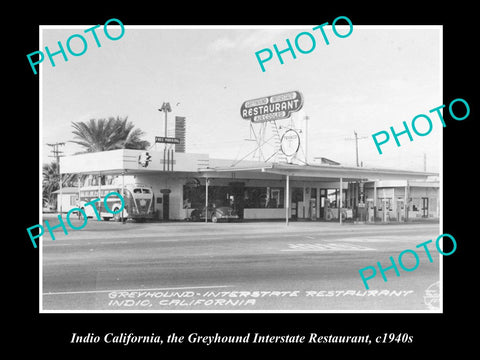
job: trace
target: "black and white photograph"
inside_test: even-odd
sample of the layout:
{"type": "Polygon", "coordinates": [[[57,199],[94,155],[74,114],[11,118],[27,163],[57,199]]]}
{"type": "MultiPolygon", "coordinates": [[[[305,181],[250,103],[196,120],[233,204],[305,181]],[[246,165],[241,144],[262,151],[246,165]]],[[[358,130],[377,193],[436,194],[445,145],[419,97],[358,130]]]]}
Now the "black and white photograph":
{"type": "Polygon", "coordinates": [[[473,9],[460,2],[426,9],[408,4],[333,4],[329,10],[324,4],[236,3],[199,3],[119,4],[82,6],[28,5],[11,53],[20,70],[7,70],[21,91],[7,93],[20,99],[10,122],[17,126],[17,147],[7,155],[16,169],[9,171],[5,233],[15,249],[4,254],[19,261],[5,270],[7,310],[16,315],[6,322],[8,344],[19,353],[34,349],[38,355],[78,355],[119,357],[203,355],[247,355],[344,356],[344,350],[363,358],[378,352],[414,355],[442,353],[445,347],[467,350],[475,331],[465,326],[473,320],[475,281],[475,236],[476,208],[474,167],[477,143],[474,35],[473,9]]]}

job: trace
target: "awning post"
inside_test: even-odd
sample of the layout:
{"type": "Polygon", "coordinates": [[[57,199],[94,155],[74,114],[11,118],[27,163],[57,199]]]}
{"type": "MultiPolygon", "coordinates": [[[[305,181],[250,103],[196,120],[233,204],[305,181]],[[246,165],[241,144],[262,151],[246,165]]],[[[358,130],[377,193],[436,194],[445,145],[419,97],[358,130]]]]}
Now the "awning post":
{"type": "Polygon", "coordinates": [[[208,188],[209,178],[207,177],[205,181],[205,211],[206,209],[205,216],[205,223],[209,222],[208,221],[208,188]]]}
{"type": "Polygon", "coordinates": [[[289,175],[286,175],[286,181],[285,200],[285,204],[286,213],[285,215],[286,219],[286,224],[288,227],[289,223],[289,209],[290,205],[289,192],[289,175]]]}
{"type": "Polygon", "coordinates": [[[343,184],[342,177],[340,177],[340,181],[339,188],[340,186],[339,193],[339,201],[338,208],[339,220],[340,226],[342,223],[341,208],[342,204],[342,200],[343,184]]]}
{"type": "Polygon", "coordinates": [[[408,180],[406,180],[405,192],[404,197],[404,222],[407,222],[408,220],[408,201],[409,197],[408,192],[408,180]]]}
{"type": "Polygon", "coordinates": [[[98,178],[98,198],[100,199],[98,207],[99,207],[99,213],[101,216],[101,173],[99,173],[98,178]]]}

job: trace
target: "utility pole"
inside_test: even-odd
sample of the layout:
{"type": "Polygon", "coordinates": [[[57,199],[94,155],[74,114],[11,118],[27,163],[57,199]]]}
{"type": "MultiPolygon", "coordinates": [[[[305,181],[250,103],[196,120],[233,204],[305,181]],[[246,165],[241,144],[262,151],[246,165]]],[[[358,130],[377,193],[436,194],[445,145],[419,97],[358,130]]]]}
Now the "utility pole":
{"type": "Polygon", "coordinates": [[[305,164],[309,165],[308,164],[308,124],[309,116],[305,116],[305,151],[305,164]]]}
{"type": "MultiPolygon", "coordinates": [[[[355,200],[354,204],[355,218],[358,219],[360,215],[360,217],[362,217],[361,212],[359,213],[357,202],[360,200],[361,205],[363,210],[364,209],[363,200],[363,185],[362,181],[355,181],[354,187],[355,200]]],[[[356,166],[358,167],[360,166],[359,161],[358,144],[358,140],[362,139],[366,139],[368,137],[358,137],[356,130],[354,130],[354,134],[355,138],[354,139],[350,138],[345,139],[348,140],[355,140],[356,154],[356,166]]],[[[362,165],[363,167],[363,162],[362,165]]]]}
{"type": "Polygon", "coordinates": [[[47,145],[51,147],[52,147],[51,153],[52,151],[53,156],[51,155],[48,157],[52,157],[56,158],[56,162],[58,166],[59,164],[59,158],[64,155],[59,155],[64,152],[59,150],[59,146],[63,146],[66,144],[62,142],[58,142],[53,144],[48,143],[47,145]]]}
{"type": "Polygon", "coordinates": [[[346,138],[346,140],[355,140],[356,148],[356,166],[359,167],[359,163],[358,146],[358,140],[365,139],[369,137],[358,137],[358,135],[356,131],[354,129],[354,134],[355,138],[354,139],[350,138],[346,138]]]}

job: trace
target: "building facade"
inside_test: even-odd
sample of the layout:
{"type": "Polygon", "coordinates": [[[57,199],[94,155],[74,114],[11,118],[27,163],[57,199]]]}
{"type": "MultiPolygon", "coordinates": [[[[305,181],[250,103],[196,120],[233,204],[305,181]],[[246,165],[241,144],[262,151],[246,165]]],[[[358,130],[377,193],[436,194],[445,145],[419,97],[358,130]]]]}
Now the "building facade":
{"type": "Polygon", "coordinates": [[[428,178],[437,174],[389,169],[377,169],[350,167],[329,164],[313,165],[301,165],[245,161],[236,164],[231,160],[211,158],[205,154],[178,153],[166,147],[163,151],[150,151],[125,149],[61,157],[60,168],[62,173],[90,175],[89,186],[96,182],[97,187],[113,182],[121,184],[134,183],[150,186],[153,191],[156,218],[160,220],[182,220],[189,219],[192,211],[207,206],[229,206],[236,210],[243,220],[273,219],[327,221],[402,221],[419,218],[439,218],[438,183],[424,183],[428,178]]]}

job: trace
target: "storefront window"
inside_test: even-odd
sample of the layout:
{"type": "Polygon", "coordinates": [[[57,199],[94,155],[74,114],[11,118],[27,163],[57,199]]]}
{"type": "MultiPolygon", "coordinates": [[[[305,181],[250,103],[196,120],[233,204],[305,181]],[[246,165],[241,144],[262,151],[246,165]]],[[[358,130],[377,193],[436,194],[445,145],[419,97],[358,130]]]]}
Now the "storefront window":
{"type": "MultiPolygon", "coordinates": [[[[339,190],[337,189],[326,189],[326,195],[328,202],[328,207],[331,208],[337,208],[338,206],[339,194],[339,190]]],[[[346,189],[342,189],[342,200],[341,207],[344,208],[347,203],[346,196],[346,189]]],[[[322,189],[321,194],[322,192],[324,189],[322,189]]]]}
{"type": "MultiPolygon", "coordinates": [[[[245,187],[240,194],[234,192],[234,189],[230,186],[212,186],[208,187],[208,199],[210,204],[217,206],[230,206],[235,209],[252,208],[284,208],[284,188],[262,187],[245,187]]],[[[183,189],[183,202],[184,208],[201,208],[205,206],[205,186],[193,186],[185,185],[183,189]]]]}
{"type": "Polygon", "coordinates": [[[246,187],[244,191],[244,208],[283,208],[284,204],[284,188],[256,187],[246,187]]]}
{"type": "Polygon", "coordinates": [[[336,208],[337,206],[337,193],[338,193],[337,189],[327,189],[327,193],[328,207],[332,208],[336,208]]]}

